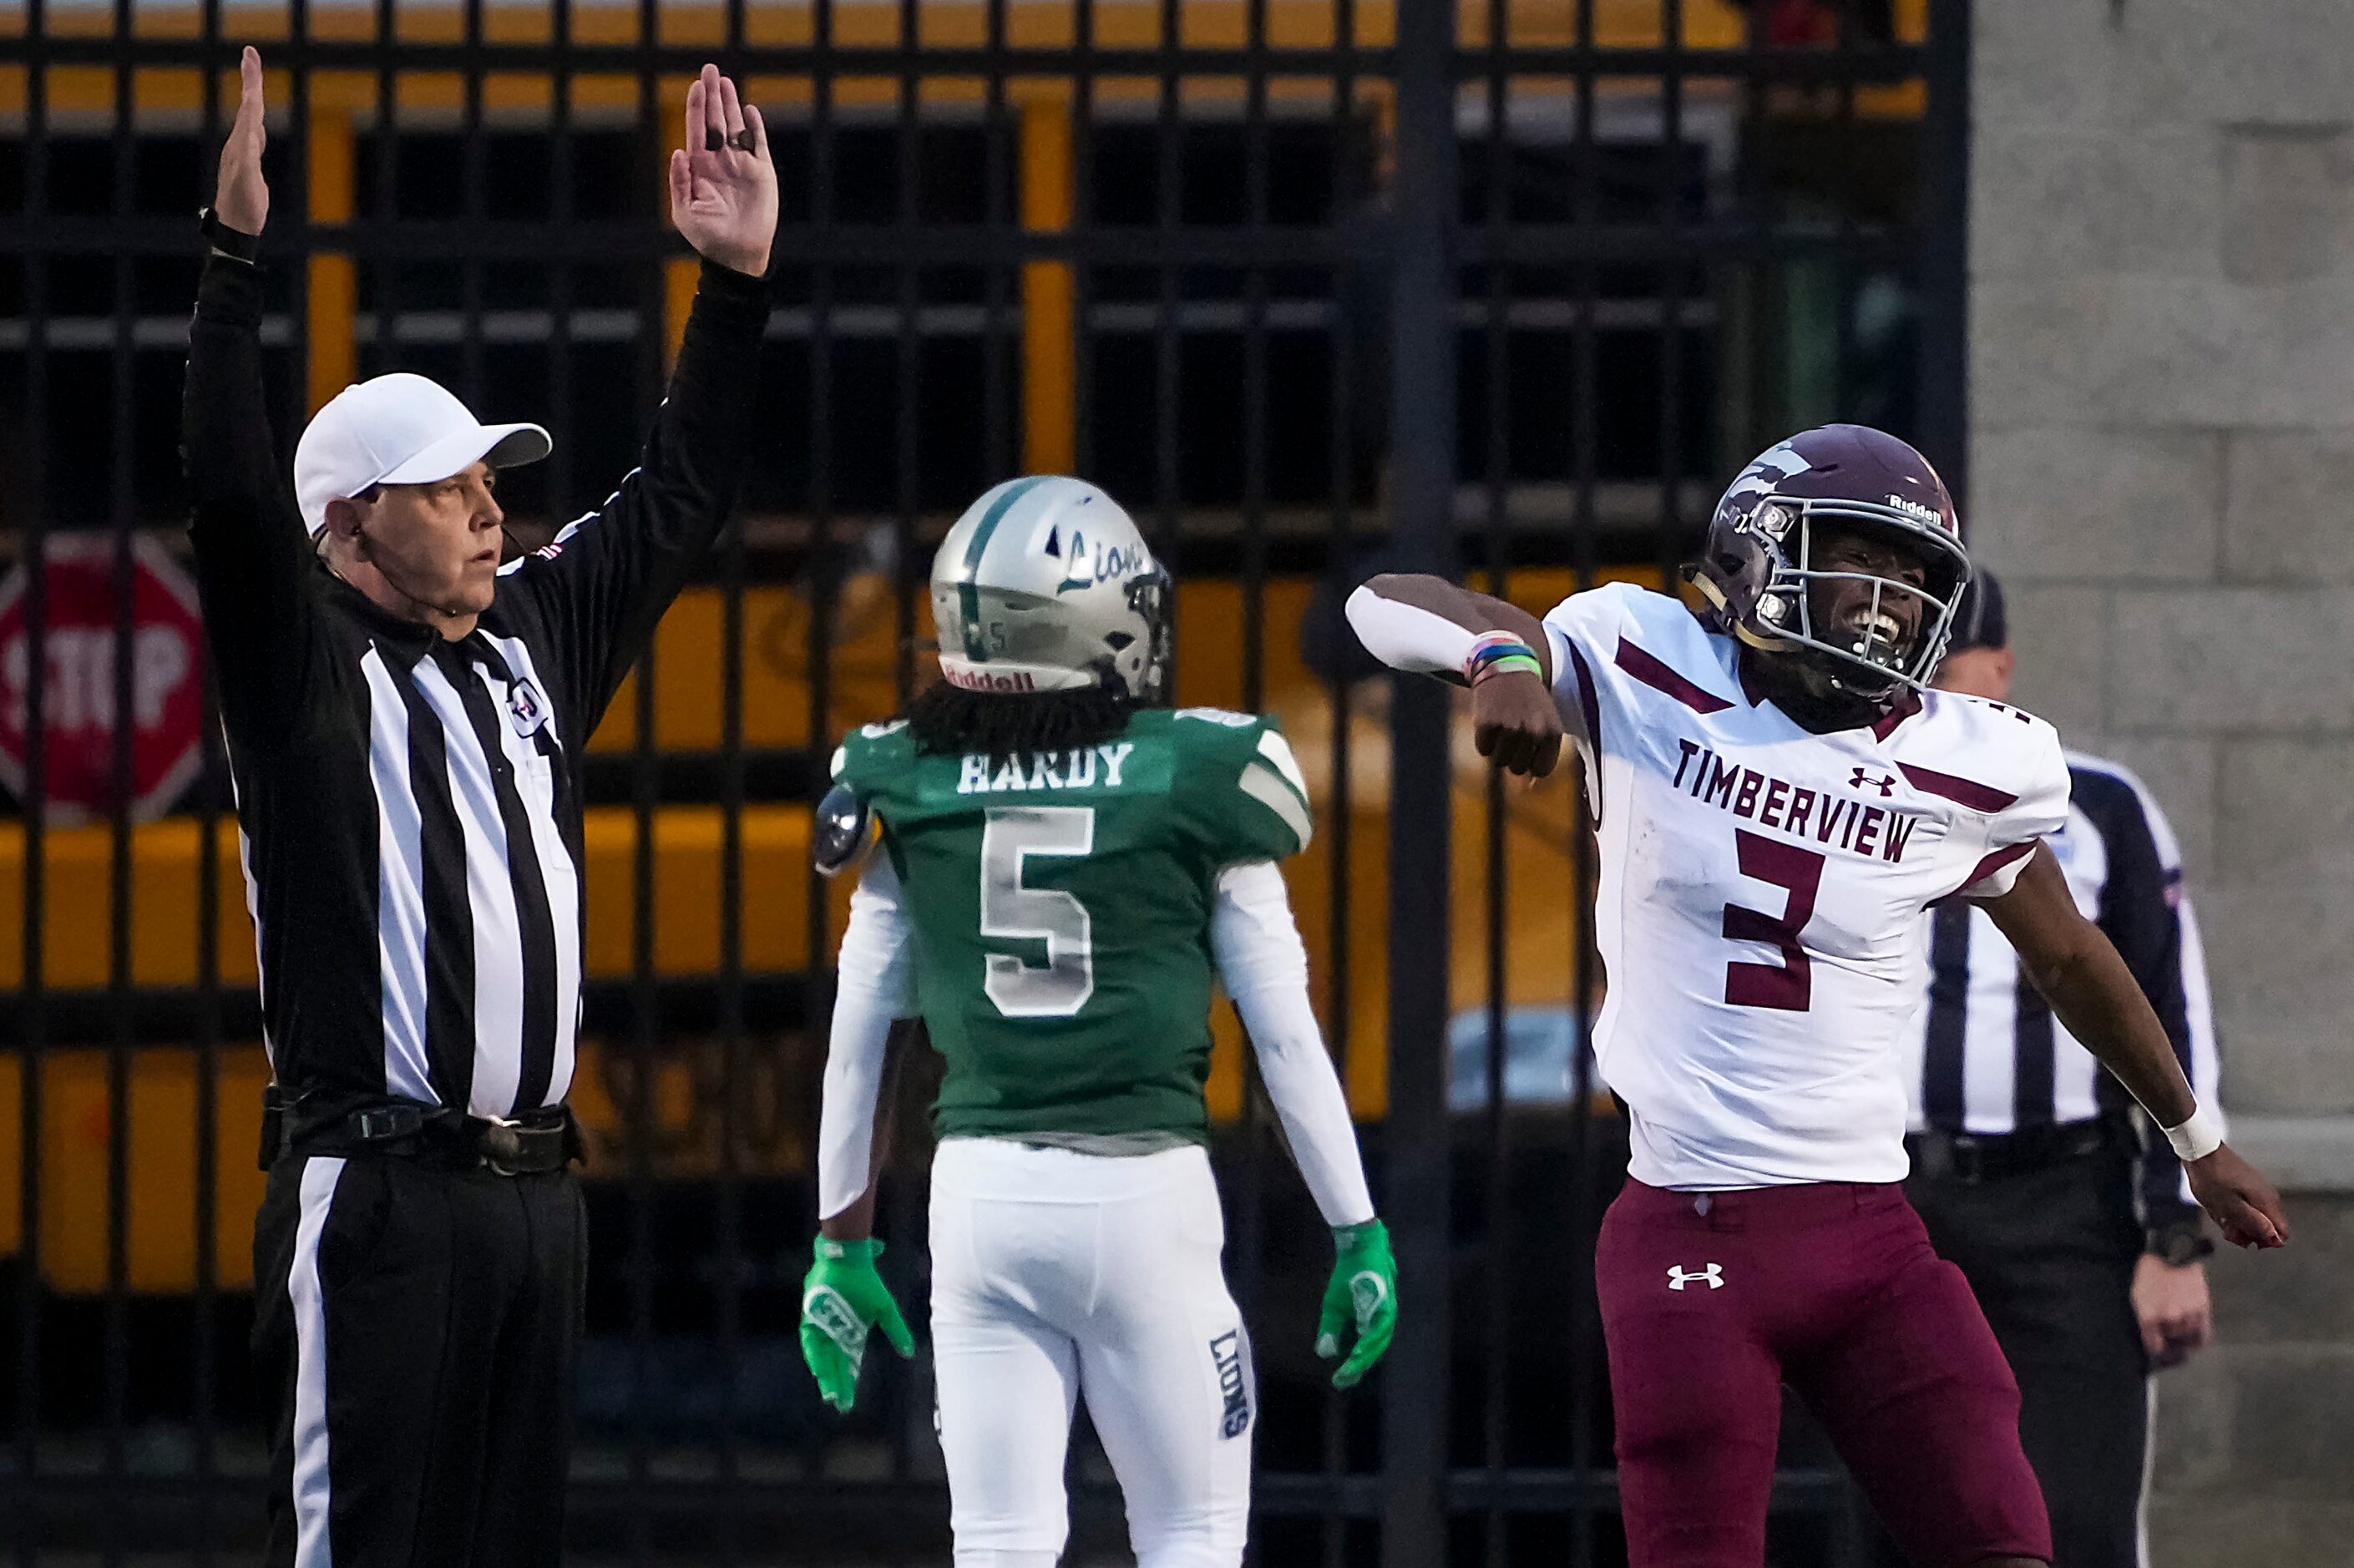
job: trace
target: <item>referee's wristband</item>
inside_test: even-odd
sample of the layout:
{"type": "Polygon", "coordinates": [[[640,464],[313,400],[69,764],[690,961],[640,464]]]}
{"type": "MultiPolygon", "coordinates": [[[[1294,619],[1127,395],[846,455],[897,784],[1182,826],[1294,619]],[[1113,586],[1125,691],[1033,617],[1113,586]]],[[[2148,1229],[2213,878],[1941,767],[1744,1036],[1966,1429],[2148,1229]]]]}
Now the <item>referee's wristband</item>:
{"type": "Polygon", "coordinates": [[[2207,1157],[2223,1143],[2221,1118],[2204,1107],[2199,1107],[2182,1124],[2161,1128],[2178,1158],[2187,1164],[2207,1157]]]}
{"type": "Polygon", "coordinates": [[[207,207],[199,210],[198,220],[200,230],[212,249],[231,259],[251,265],[259,263],[260,237],[230,228],[220,218],[216,209],[207,207]]]}
{"type": "Polygon", "coordinates": [[[2153,1227],[2146,1234],[2145,1255],[2157,1257],[2170,1266],[2182,1267],[2200,1262],[2215,1251],[2215,1244],[2203,1231],[2194,1209],[2187,1218],[2153,1227]]]}

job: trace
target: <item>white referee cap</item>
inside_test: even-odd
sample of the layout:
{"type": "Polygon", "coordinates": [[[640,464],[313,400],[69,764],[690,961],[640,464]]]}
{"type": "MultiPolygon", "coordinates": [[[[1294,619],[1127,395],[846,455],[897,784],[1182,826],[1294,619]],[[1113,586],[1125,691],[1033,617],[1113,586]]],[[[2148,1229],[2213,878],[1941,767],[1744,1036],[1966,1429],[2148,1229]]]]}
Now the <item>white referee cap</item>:
{"type": "Polygon", "coordinates": [[[347,387],[313,417],[299,441],[294,461],[295,489],[301,512],[313,538],[326,526],[328,503],[334,499],[357,497],[378,483],[428,483],[448,479],[481,459],[500,469],[536,461],[549,454],[553,442],[545,429],[533,423],[482,424],[456,396],[426,376],[398,371],[347,387]]]}

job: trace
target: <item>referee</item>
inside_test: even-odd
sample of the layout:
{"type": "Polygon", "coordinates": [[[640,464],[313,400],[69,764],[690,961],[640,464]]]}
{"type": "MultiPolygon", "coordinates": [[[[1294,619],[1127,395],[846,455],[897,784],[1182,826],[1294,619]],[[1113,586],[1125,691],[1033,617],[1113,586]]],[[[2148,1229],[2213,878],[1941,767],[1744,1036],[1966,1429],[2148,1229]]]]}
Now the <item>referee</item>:
{"type": "Polygon", "coordinates": [[[778,189],[758,114],[708,65],[687,94],[687,143],[669,166],[673,221],[705,263],[669,391],[638,464],[606,502],[542,549],[504,567],[495,471],[549,450],[536,425],[480,425],[454,397],[421,376],[389,375],[347,389],[313,418],[298,445],[291,493],[272,448],[260,366],[261,281],[253,260],[267,212],[261,65],[245,50],[239,111],[223,152],[189,357],[183,429],[196,558],[237,798],[275,1098],[265,1138],[270,1179],[256,1228],[256,1362],[278,1390],[268,1562],[302,1568],[505,1568],[560,1562],[572,1352],[583,1305],[584,1230],[566,1099],[573,1070],[583,945],[581,749],[619,683],[726,518],[748,447],[778,189]]]}
{"type": "MultiPolygon", "coordinates": [[[[2021,1442],[2046,1495],[2058,1568],[2137,1568],[2144,1562],[2141,1515],[2149,1451],[2150,1370],[2178,1362],[2208,1340],[2211,1317],[2201,1258],[2211,1249],[2171,1148],[2144,1124],[2126,1093],[2055,1020],[1987,915],[1957,901],[1931,915],[1926,1003],[1915,1022],[1911,1196],[1938,1252],[1965,1271],[2021,1388],[2021,1442]]],[[[2172,832],[2147,789],[2121,766],[2071,753],[2071,816],[2050,842],[2080,906],[2107,933],[2152,1003],[2203,1107],[2217,1107],[2218,1062],[2199,937],[2172,832]]],[[[1981,571],[1968,590],[1937,686],[1999,701],[2009,696],[2013,667],[1999,584],[1981,571]]]]}

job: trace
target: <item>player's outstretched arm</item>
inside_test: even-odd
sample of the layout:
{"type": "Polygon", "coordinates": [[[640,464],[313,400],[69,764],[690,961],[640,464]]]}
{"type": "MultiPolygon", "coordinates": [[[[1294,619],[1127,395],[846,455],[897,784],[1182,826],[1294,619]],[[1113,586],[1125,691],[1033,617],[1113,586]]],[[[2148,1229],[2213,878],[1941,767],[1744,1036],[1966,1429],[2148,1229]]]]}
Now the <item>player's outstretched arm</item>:
{"type": "Polygon", "coordinates": [[[1220,876],[1211,927],[1212,946],[1224,984],[1241,1016],[1260,1065],[1260,1075],[1306,1183],[1334,1235],[1337,1259],[1322,1301],[1316,1350],[1327,1361],[1341,1356],[1345,1338],[1353,1329],[1354,1343],[1331,1380],[1340,1389],[1352,1386],[1381,1359],[1394,1335],[1397,1275],[1385,1228],[1374,1213],[1346,1099],[1309,1000],[1307,956],[1291,914],[1282,876],[1271,861],[1231,866],[1220,876]]]}
{"type": "Polygon", "coordinates": [[[2127,966],[2100,927],[2083,916],[2050,849],[2039,847],[2009,892],[1984,902],[1996,925],[2019,953],[2023,968],[2064,1025],[2111,1071],[2164,1130],[2184,1162],[2194,1196],[2236,1245],[2271,1247],[2285,1244],[2289,1229],[2277,1192],[2263,1175],[2220,1139],[2201,1111],[2159,1021],[2127,966]]]}
{"type": "Polygon", "coordinates": [[[1537,618],[1507,601],[1467,589],[1434,576],[1383,574],[1357,589],[1345,606],[1350,622],[1366,649],[1394,669],[1433,675],[1472,688],[1476,743],[1479,751],[1515,773],[1542,777],[1556,767],[1564,731],[1562,715],[1553,697],[1553,670],[1550,641],[1537,618]]]}

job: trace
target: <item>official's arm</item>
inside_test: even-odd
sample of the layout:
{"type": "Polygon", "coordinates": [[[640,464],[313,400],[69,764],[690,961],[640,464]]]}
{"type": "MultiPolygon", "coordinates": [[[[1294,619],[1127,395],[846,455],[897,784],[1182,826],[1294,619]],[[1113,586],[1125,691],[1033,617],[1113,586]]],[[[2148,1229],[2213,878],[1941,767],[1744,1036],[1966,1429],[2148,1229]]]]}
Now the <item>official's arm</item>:
{"type": "MultiPolygon", "coordinates": [[[[2203,970],[2197,957],[2170,830],[2155,802],[2131,779],[2100,771],[2077,775],[2076,801],[2099,829],[2109,865],[2096,917],[2148,1000],[2199,1101],[2212,1115],[2220,1115],[2213,1101],[2216,1078],[2213,1035],[2203,970]]],[[[2179,1158],[2166,1139],[2151,1137],[2143,1143],[2139,1184],[2153,1251],[2169,1232],[2197,1218],[2179,1158]]]]}
{"type": "MultiPolygon", "coordinates": [[[[224,717],[234,743],[264,748],[296,732],[309,708],[307,694],[313,669],[311,579],[316,570],[314,555],[275,446],[266,408],[259,334],[263,313],[262,275],[254,264],[215,249],[207,256],[192,326],[182,415],[182,458],[192,503],[190,527],[196,569],[224,717]]],[[[265,137],[261,64],[249,48],[241,58],[242,91],[237,116],[223,147],[214,211],[217,221],[239,235],[259,236],[266,220],[268,196],[260,164],[265,137]]]]}
{"type": "Polygon", "coordinates": [[[576,694],[586,705],[581,732],[589,730],[727,519],[751,451],[760,349],[771,296],[766,276],[777,217],[776,175],[758,110],[741,102],[733,83],[707,66],[687,95],[685,147],[673,153],[670,177],[673,219],[702,259],[697,291],[669,385],[639,462],[599,508],[565,527],[550,546],[506,567],[501,590],[529,597],[558,632],[576,694]]]}

